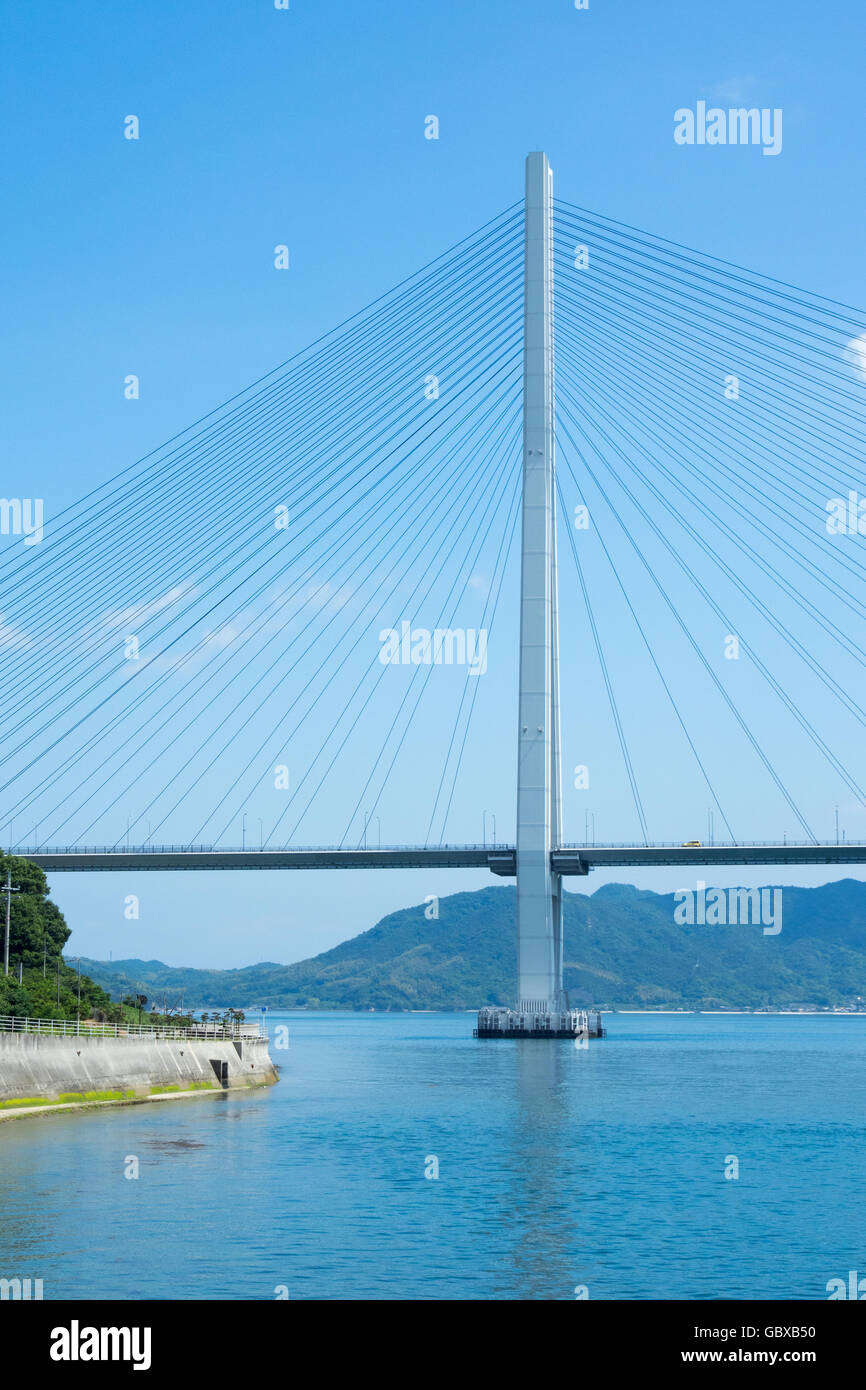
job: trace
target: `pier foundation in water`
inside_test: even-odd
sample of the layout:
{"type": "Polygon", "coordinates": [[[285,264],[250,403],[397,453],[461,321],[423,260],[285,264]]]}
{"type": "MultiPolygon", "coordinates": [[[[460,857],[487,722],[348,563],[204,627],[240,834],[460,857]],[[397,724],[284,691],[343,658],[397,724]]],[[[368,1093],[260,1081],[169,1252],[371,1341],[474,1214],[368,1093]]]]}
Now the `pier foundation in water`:
{"type": "Polygon", "coordinates": [[[478,1023],[473,1035],[477,1038],[530,1038],[569,1039],[575,1041],[592,1038],[603,1038],[605,1034],[600,1012],[569,1009],[551,1012],[523,1012],[499,1006],[490,1006],[481,1009],[478,1014],[478,1023]]]}

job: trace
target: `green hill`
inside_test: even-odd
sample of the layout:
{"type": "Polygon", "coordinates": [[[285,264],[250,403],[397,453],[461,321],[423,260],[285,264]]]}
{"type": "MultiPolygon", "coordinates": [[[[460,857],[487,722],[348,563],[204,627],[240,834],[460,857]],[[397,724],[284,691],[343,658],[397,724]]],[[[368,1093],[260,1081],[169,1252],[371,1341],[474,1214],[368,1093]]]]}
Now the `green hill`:
{"type": "MultiPolygon", "coordinates": [[[[674,920],[675,898],[621,885],[604,885],[591,896],[567,894],[565,898],[565,981],[573,1005],[628,1008],[734,1008],[863,1007],[858,998],[866,999],[866,884],[849,879],[812,889],[784,888],[782,932],[764,936],[760,926],[680,926],[674,920]]],[[[473,1009],[485,1003],[513,1003],[516,973],[515,888],[496,886],[440,899],[438,920],[427,920],[423,904],[392,913],[367,932],[313,958],[289,966],[266,962],[236,970],[204,970],[169,967],[157,960],[82,961],[82,968],[115,999],[139,990],[156,1001],[201,1008],[223,1005],[363,1009],[473,1009]]]]}

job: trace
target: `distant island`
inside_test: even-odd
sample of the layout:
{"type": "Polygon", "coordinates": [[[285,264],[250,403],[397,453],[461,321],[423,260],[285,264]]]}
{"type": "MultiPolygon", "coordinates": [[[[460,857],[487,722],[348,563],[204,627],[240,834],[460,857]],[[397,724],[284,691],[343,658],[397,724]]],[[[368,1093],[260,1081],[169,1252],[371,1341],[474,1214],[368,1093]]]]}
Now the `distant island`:
{"type": "MultiPolygon", "coordinates": [[[[591,896],[569,893],[565,897],[565,981],[572,1007],[594,1006],[605,1009],[864,1009],[866,998],[866,883],[845,879],[815,888],[785,887],[783,929],[776,935],[764,934],[760,925],[684,926],[675,922],[675,898],[618,884],[603,885],[591,896]]],[[[440,898],[438,918],[427,919],[424,904],[391,913],[368,931],[310,959],[290,965],[267,962],[229,971],[171,967],[158,960],[81,961],[81,969],[115,1000],[140,992],[169,1007],[204,1009],[215,1006],[366,1010],[466,1010],[488,1003],[511,1003],[516,975],[515,888],[496,886],[440,898]]]]}

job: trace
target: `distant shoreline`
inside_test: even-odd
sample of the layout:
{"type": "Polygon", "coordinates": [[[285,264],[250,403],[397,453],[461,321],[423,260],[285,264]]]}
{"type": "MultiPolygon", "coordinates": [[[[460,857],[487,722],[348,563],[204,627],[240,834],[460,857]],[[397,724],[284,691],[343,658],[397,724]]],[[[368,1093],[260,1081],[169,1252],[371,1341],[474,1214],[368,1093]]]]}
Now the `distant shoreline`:
{"type": "Polygon", "coordinates": [[[632,1014],[649,1015],[656,1014],[668,1016],[685,1015],[700,1015],[717,1016],[721,1015],[752,1016],[821,1017],[837,1017],[866,1018],[866,1010],[857,1011],[845,1010],[817,1009],[778,1010],[762,1009],[729,1009],[707,1010],[702,1009],[688,1010],[625,1009],[609,1010],[601,1009],[602,1014],[632,1014]]]}
{"type": "MultiPolygon", "coordinates": [[[[685,1016],[835,1017],[866,1018],[866,1010],[800,1009],[673,1009],[601,1008],[597,1011],[604,1015],[685,1016]]],[[[263,1012],[261,1007],[247,1006],[244,1011],[248,1014],[259,1015],[266,1019],[269,1015],[282,1014],[296,1014],[303,1015],[330,1014],[400,1016],[434,1016],[452,1013],[470,1015],[477,1013],[477,1009],[415,1009],[409,1010],[365,1008],[361,1009],[350,1009],[335,1005],[311,1009],[304,1006],[285,1006],[269,1005],[263,1012]]]]}

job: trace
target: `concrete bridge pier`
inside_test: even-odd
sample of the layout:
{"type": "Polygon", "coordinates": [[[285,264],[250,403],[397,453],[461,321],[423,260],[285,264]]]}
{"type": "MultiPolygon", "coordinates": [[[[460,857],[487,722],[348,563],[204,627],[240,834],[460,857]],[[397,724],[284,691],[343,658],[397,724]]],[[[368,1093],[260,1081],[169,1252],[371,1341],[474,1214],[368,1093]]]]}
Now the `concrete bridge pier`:
{"type": "Polygon", "coordinates": [[[555,401],[553,319],[553,174],[545,153],[535,152],[527,156],[525,199],[523,439],[523,460],[516,871],[517,883],[518,984],[516,1009],[488,1018],[489,1009],[479,1015],[478,1036],[513,1037],[571,1037],[587,1026],[585,1014],[569,1009],[563,988],[563,959],[561,875],[553,869],[552,851],[561,844],[561,747],[559,688],[555,456],[555,401]]]}

